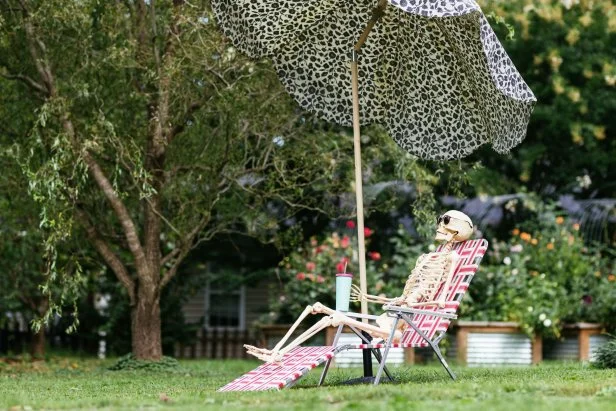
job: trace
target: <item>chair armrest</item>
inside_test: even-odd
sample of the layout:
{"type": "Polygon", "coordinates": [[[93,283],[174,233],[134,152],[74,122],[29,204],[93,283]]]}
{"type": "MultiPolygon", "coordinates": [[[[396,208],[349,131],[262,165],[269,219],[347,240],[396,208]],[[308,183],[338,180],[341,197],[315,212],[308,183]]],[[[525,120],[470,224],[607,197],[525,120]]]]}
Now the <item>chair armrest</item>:
{"type": "Polygon", "coordinates": [[[424,310],[412,308],[396,306],[384,305],[383,308],[387,313],[398,313],[426,315],[444,318],[449,319],[457,319],[457,315],[449,313],[434,311],[424,310]]]}

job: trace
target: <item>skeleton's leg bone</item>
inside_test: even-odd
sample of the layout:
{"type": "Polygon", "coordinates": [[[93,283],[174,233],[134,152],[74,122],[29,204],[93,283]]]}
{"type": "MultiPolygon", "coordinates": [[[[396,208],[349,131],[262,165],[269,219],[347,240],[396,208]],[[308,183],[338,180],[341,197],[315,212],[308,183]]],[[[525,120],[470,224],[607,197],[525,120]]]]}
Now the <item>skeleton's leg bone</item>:
{"type": "Polygon", "coordinates": [[[299,345],[312,337],[323,329],[333,325],[334,321],[332,316],[328,316],[323,318],[316,323],[311,327],[291,342],[285,347],[279,351],[277,350],[273,350],[272,354],[280,358],[288,352],[299,345]]]}
{"type": "Polygon", "coordinates": [[[390,332],[389,328],[385,329],[369,324],[364,323],[351,318],[346,316],[342,313],[338,312],[319,303],[316,303],[313,307],[314,311],[317,312],[331,315],[334,320],[333,325],[337,326],[338,324],[351,325],[359,329],[366,331],[372,335],[376,337],[387,338],[390,332]]]}
{"type": "Polygon", "coordinates": [[[296,321],[281,340],[272,350],[269,350],[264,348],[260,348],[249,345],[243,345],[247,349],[247,353],[256,357],[260,359],[268,358],[275,352],[279,351],[280,347],[282,347],[286,341],[292,334],[306,316],[313,313],[313,307],[309,305],[305,309],[300,315],[296,321]]]}
{"type": "MultiPolygon", "coordinates": [[[[308,305],[285,335],[275,346],[272,351],[278,351],[284,344],[287,340],[293,333],[299,325],[308,315],[313,313],[313,306],[308,305]]],[[[321,303],[316,303],[319,304],[321,303]]]]}

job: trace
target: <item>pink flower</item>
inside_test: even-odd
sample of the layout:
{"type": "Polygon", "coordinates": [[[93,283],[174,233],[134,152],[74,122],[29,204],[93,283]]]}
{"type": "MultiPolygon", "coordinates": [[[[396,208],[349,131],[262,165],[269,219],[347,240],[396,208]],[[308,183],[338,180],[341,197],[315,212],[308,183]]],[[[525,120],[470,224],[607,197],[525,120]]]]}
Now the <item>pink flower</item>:
{"type": "Polygon", "coordinates": [[[348,220],[346,223],[346,227],[349,229],[354,229],[356,226],[355,222],[352,220],[348,220]]]}
{"type": "Polygon", "coordinates": [[[341,241],[340,244],[341,247],[343,248],[347,248],[349,246],[350,242],[350,238],[348,236],[344,236],[341,241]]]}
{"type": "Polygon", "coordinates": [[[306,262],[306,267],[307,271],[314,271],[316,267],[316,264],[313,262],[308,262],[307,264],[306,262]]]}
{"type": "Polygon", "coordinates": [[[306,275],[302,272],[301,272],[296,275],[296,279],[301,281],[305,279],[306,277],[306,275]]]}
{"type": "Polygon", "coordinates": [[[343,273],[345,269],[346,265],[344,262],[339,262],[341,263],[336,264],[336,267],[337,273],[343,273]]]}
{"type": "Polygon", "coordinates": [[[319,275],[317,275],[316,280],[317,283],[322,283],[326,280],[325,279],[323,276],[319,275]]]}
{"type": "Polygon", "coordinates": [[[369,252],[368,254],[369,258],[370,258],[374,261],[379,261],[381,258],[381,254],[378,252],[369,252]]]}
{"type": "Polygon", "coordinates": [[[367,227],[365,227],[364,230],[364,235],[366,238],[371,236],[372,235],[374,231],[367,227]]]}

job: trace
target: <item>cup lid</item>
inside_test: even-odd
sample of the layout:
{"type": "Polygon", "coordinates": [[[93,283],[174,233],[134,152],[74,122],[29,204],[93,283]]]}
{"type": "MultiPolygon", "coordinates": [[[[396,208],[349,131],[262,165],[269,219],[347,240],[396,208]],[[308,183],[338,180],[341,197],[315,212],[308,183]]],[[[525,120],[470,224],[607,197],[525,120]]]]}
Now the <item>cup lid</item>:
{"type": "Polygon", "coordinates": [[[347,277],[352,278],[353,276],[353,274],[351,273],[338,273],[337,272],[336,277],[347,277]]]}

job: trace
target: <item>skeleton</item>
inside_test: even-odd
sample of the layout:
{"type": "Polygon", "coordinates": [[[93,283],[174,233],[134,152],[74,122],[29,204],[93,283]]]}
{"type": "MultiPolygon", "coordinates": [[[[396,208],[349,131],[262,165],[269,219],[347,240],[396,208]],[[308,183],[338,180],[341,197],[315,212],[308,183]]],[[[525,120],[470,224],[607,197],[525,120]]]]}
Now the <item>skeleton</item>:
{"type": "MultiPolygon", "coordinates": [[[[395,298],[365,294],[356,286],[352,286],[351,301],[364,301],[384,304],[386,308],[397,307],[420,307],[436,306],[440,308],[445,306],[447,291],[451,283],[459,255],[452,249],[454,243],[467,240],[473,232],[473,224],[469,217],[463,213],[455,210],[451,210],[437,219],[437,229],[435,239],[445,243],[441,251],[429,253],[420,256],[405,285],[402,295],[395,298]],[[436,298],[437,293],[441,286],[444,291],[436,298]]],[[[278,344],[271,350],[244,345],[248,353],[262,360],[269,362],[280,362],[283,356],[288,352],[324,329],[331,326],[347,325],[365,331],[373,337],[386,340],[392,332],[394,320],[385,313],[376,318],[376,325],[365,323],[347,316],[342,312],[336,311],[318,302],[313,305],[308,305],[278,344]],[[310,314],[324,314],[325,316],[287,345],[283,346],[303,320],[310,314]]],[[[406,322],[401,322],[394,333],[393,342],[398,342],[406,326],[406,322]]]]}

